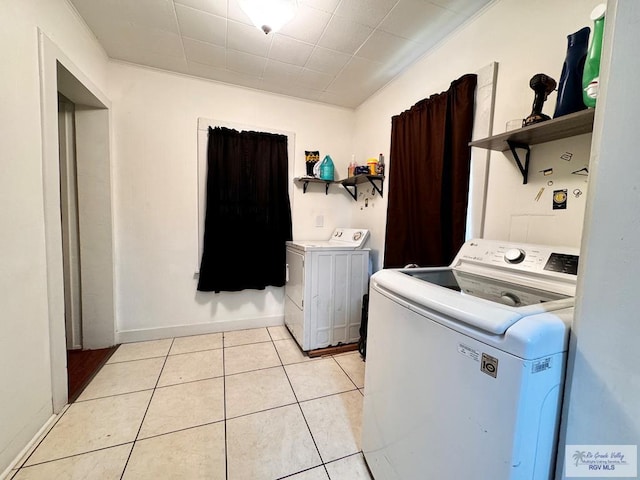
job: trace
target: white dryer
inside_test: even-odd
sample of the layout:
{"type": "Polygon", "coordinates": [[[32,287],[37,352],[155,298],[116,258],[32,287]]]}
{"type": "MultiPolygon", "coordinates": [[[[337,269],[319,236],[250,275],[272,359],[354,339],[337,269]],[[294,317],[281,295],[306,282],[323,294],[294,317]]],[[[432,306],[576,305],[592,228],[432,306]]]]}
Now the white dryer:
{"type": "Polygon", "coordinates": [[[315,241],[287,241],[286,262],[285,307],[285,324],[301,347],[305,351],[358,341],[362,307],[362,300],[368,289],[369,267],[369,248],[363,248],[369,235],[368,230],[362,229],[337,228],[329,240],[315,241]]]}

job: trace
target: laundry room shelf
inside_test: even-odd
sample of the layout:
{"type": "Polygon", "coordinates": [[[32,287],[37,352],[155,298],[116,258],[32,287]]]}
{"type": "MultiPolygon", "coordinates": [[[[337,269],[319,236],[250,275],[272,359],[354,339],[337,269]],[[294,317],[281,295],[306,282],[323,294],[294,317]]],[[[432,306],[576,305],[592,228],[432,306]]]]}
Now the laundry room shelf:
{"type": "Polygon", "coordinates": [[[523,184],[527,184],[529,166],[530,146],[592,132],[595,109],[589,109],[571,114],[493,136],[470,142],[469,146],[504,152],[508,150],[512,152],[517,165],[523,176],[523,184]],[[526,150],[524,165],[518,154],[517,149],[526,150]]]}
{"type": "Polygon", "coordinates": [[[380,175],[359,174],[348,178],[339,182],[347,191],[356,202],[357,200],[357,193],[358,185],[369,182],[380,195],[382,198],[383,194],[383,190],[384,176],[380,175]],[[379,185],[375,183],[379,181],[379,185]]]}
{"type": "Polygon", "coordinates": [[[325,184],[325,195],[329,194],[328,193],[329,185],[333,183],[339,183],[329,180],[325,180],[315,177],[295,177],[293,182],[302,183],[303,187],[303,193],[306,193],[309,183],[321,183],[325,184]]]}

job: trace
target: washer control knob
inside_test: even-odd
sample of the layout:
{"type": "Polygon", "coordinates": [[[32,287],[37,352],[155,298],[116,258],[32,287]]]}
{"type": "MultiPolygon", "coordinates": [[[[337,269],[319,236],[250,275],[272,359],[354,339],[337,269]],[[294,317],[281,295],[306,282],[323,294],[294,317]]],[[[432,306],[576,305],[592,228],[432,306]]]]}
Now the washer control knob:
{"type": "Polygon", "coordinates": [[[506,262],[512,264],[516,264],[522,262],[526,256],[524,251],[520,249],[514,248],[515,249],[510,249],[505,252],[504,258],[506,262]]]}

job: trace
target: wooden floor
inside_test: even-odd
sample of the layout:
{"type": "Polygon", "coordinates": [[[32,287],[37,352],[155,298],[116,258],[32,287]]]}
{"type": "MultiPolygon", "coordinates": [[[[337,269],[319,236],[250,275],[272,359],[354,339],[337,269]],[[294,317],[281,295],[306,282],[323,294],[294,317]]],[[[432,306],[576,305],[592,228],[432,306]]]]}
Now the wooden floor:
{"type": "Polygon", "coordinates": [[[73,403],[96,373],[106,362],[118,346],[114,347],[94,350],[67,350],[68,381],[68,393],[69,403],[73,403]]]}

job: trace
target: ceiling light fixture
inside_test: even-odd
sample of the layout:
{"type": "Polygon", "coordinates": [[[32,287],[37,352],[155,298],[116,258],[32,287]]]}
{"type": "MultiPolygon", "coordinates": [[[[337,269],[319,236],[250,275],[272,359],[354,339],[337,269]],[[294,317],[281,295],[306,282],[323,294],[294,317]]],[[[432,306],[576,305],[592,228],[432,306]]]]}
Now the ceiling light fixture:
{"type": "Polygon", "coordinates": [[[282,26],[293,18],[297,9],[297,0],[239,0],[239,4],[244,12],[248,15],[254,25],[266,34],[278,31],[282,26]]]}

